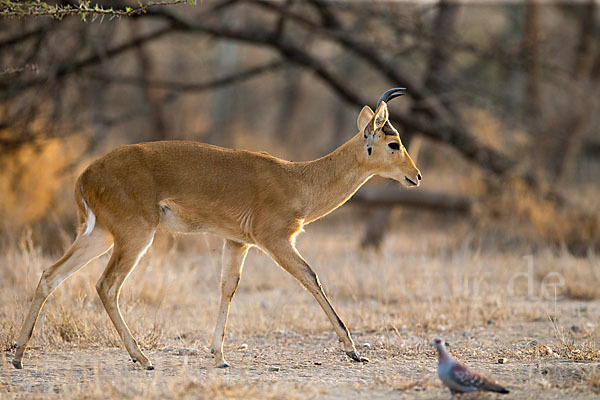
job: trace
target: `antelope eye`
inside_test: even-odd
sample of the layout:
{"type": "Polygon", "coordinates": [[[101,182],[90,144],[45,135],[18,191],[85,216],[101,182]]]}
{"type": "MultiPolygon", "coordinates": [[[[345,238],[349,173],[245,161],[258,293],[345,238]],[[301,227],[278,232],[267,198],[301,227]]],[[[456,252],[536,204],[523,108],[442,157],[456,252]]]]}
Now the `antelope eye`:
{"type": "Polygon", "coordinates": [[[389,147],[394,150],[399,150],[400,148],[400,146],[398,142],[392,142],[388,144],[389,147]]]}

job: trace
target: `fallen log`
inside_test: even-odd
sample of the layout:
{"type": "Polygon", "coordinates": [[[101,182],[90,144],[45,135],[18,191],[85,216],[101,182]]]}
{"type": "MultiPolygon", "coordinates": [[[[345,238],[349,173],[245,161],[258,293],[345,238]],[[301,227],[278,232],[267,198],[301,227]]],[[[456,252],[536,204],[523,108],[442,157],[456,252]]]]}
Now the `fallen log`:
{"type": "Polygon", "coordinates": [[[425,189],[411,190],[401,188],[396,185],[383,187],[371,186],[363,187],[355,194],[351,200],[352,204],[363,204],[371,206],[390,206],[399,205],[422,208],[437,211],[449,211],[465,213],[470,211],[475,201],[472,197],[443,193],[425,189]]]}

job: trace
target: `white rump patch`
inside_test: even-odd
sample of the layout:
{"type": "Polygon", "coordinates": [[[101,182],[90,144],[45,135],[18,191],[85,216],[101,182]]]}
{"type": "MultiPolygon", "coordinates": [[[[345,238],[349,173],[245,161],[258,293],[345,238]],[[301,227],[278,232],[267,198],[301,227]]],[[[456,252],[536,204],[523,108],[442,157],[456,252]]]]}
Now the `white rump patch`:
{"type": "Polygon", "coordinates": [[[94,214],[84,198],[82,192],[82,199],[85,209],[87,213],[87,216],[85,224],[85,229],[82,235],[85,236],[89,235],[92,231],[95,225],[96,218],[94,214]]]}

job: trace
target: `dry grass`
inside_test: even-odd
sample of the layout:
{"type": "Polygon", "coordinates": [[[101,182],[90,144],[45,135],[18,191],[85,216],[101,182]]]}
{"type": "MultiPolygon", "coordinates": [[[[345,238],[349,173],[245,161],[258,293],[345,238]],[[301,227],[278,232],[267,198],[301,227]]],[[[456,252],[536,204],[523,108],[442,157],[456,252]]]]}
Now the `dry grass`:
{"type": "Polygon", "coordinates": [[[589,374],[587,378],[586,383],[592,390],[595,393],[600,394],[600,371],[597,370],[599,369],[595,369],[589,374]]]}
{"type": "Polygon", "coordinates": [[[309,228],[299,237],[298,248],[317,271],[336,308],[355,334],[372,363],[360,367],[345,360],[329,323],[314,300],[295,281],[258,250],[250,252],[242,281],[231,310],[226,353],[236,367],[228,372],[214,371],[208,349],[218,300],[219,240],[208,236],[160,237],[127,281],[121,297],[122,310],[131,329],[157,367],[156,374],[136,370],[130,362],[97,297],[94,284],[107,260],[106,256],[72,276],[50,298],[36,327],[23,371],[13,370],[9,363],[12,339],[19,327],[42,269],[53,262],[27,234],[0,256],[0,346],[3,351],[3,364],[0,370],[0,396],[82,398],[272,398],[317,397],[330,398],[366,396],[396,397],[398,391],[416,398],[439,398],[444,391],[435,377],[435,356],[428,343],[435,335],[447,338],[456,357],[509,385],[520,399],[524,393],[549,393],[557,399],[576,387],[575,397],[584,398],[598,392],[596,367],[600,359],[598,263],[594,254],[578,259],[565,252],[542,250],[533,255],[533,271],[529,274],[526,249],[510,252],[476,246],[467,221],[431,225],[425,216],[404,214],[401,227],[389,235],[380,254],[358,252],[359,226],[352,210],[343,210],[309,228]],[[565,281],[556,294],[541,285],[550,272],[558,273],[565,281]],[[279,373],[268,372],[268,365],[282,366],[279,373]],[[505,365],[496,364],[499,357],[508,359],[505,365]]]}

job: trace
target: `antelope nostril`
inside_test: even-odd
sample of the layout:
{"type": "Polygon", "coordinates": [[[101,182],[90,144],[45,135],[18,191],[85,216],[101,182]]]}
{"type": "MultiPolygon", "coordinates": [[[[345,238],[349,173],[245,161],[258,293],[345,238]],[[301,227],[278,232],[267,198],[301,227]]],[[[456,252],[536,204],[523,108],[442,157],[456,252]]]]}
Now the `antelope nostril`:
{"type": "Polygon", "coordinates": [[[417,179],[420,181],[421,181],[422,177],[420,173],[417,175],[417,179]]]}

